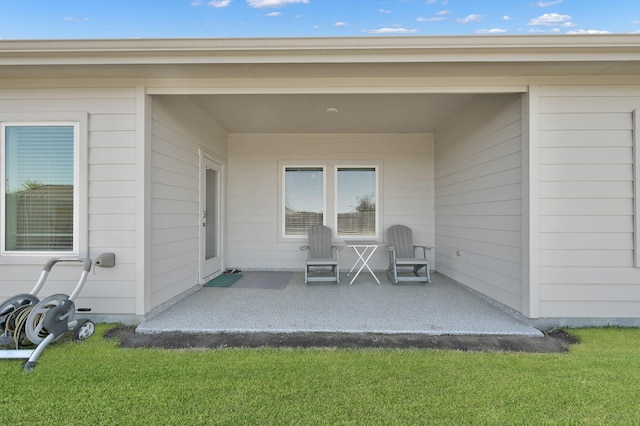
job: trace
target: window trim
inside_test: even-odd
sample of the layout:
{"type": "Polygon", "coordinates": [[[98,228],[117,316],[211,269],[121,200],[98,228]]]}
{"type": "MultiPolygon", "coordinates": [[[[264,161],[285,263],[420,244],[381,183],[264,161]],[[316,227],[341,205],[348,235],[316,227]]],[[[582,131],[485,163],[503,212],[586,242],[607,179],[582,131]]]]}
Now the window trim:
{"type": "Polygon", "coordinates": [[[323,175],[323,225],[326,225],[327,217],[327,167],[325,164],[314,162],[313,163],[302,161],[296,161],[292,162],[281,162],[279,166],[280,172],[279,199],[280,197],[278,218],[279,236],[280,241],[295,241],[306,240],[307,236],[295,235],[286,235],[286,221],[285,217],[286,213],[286,171],[290,168],[318,168],[322,169],[323,175]]]}
{"type": "Polygon", "coordinates": [[[357,164],[351,163],[344,163],[335,164],[333,173],[334,177],[333,202],[334,208],[334,212],[332,216],[333,226],[333,233],[336,238],[342,240],[351,240],[355,239],[360,240],[377,240],[381,238],[380,229],[381,229],[380,222],[380,201],[381,197],[380,192],[380,168],[379,164],[365,163],[357,164]],[[338,171],[341,169],[374,169],[375,173],[375,197],[376,201],[375,218],[375,231],[374,235],[338,235],[338,213],[337,209],[338,201],[338,171]]]}
{"type": "Polygon", "coordinates": [[[73,248],[69,251],[12,251],[6,250],[5,231],[6,222],[5,201],[0,199],[0,260],[10,258],[14,260],[18,258],[31,259],[40,263],[41,258],[71,256],[86,256],[88,243],[88,186],[87,163],[88,115],[84,113],[6,113],[0,115],[0,189],[4,197],[5,189],[5,166],[6,128],[13,126],[73,126],[74,132],[74,179],[73,248]]]}
{"type": "Polygon", "coordinates": [[[309,167],[323,168],[324,176],[323,224],[331,227],[334,240],[340,242],[347,240],[382,240],[382,229],[384,229],[382,209],[383,201],[383,160],[351,160],[347,161],[341,160],[282,160],[277,162],[279,175],[278,194],[279,198],[278,207],[278,242],[307,242],[307,236],[285,236],[285,172],[287,168],[298,167],[302,168],[309,167]],[[374,168],[376,172],[376,228],[375,235],[367,235],[337,236],[337,174],[339,168],[374,168]]]}
{"type": "Polygon", "coordinates": [[[633,189],[634,193],[633,202],[633,219],[634,253],[634,268],[640,268],[640,133],[640,110],[632,110],[632,141],[633,163],[633,189]]]}

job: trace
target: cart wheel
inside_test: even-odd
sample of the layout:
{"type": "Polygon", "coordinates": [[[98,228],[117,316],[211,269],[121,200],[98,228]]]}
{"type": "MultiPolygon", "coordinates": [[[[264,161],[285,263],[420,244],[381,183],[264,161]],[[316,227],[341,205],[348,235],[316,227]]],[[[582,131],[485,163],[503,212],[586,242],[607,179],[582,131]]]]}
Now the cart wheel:
{"type": "Polygon", "coordinates": [[[0,334],[4,333],[6,326],[6,322],[9,315],[16,309],[22,306],[29,305],[35,305],[40,301],[37,297],[31,294],[19,294],[12,297],[3,302],[0,306],[0,334]]]}
{"type": "MultiPolygon", "coordinates": [[[[43,299],[33,308],[26,321],[25,330],[27,338],[34,344],[39,344],[50,332],[44,328],[44,317],[51,308],[62,306],[68,299],[68,295],[62,294],[54,294],[43,299]]],[[[64,313],[68,315],[64,320],[68,322],[72,321],[76,310],[72,302],[70,308],[64,313]]]]}
{"type": "Polygon", "coordinates": [[[84,319],[79,325],[74,331],[74,340],[83,340],[87,339],[93,335],[95,330],[95,325],[91,320],[84,319]]]}

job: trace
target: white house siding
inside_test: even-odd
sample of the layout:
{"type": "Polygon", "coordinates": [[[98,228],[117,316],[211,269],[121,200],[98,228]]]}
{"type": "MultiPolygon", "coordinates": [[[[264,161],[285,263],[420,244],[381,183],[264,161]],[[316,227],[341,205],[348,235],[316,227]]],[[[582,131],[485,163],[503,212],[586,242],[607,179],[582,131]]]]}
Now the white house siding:
{"type": "Polygon", "coordinates": [[[469,105],[454,115],[435,132],[435,210],[436,270],[518,311],[522,311],[522,130],[521,95],[487,95],[469,105]]]}
{"type": "MultiPolygon", "coordinates": [[[[269,135],[231,134],[229,143],[227,207],[228,213],[227,265],[247,269],[270,269],[303,270],[304,255],[298,247],[307,243],[306,238],[286,241],[279,238],[279,191],[281,166],[284,161],[289,165],[301,164],[325,165],[381,164],[380,193],[378,203],[382,205],[382,230],[400,222],[413,228],[415,243],[433,245],[433,139],[431,134],[300,134],[269,135]]],[[[370,263],[374,269],[382,270],[389,266],[386,248],[380,248],[370,263]]],[[[355,254],[346,247],[340,254],[340,269],[349,269],[355,260],[355,254]]],[[[332,226],[331,219],[327,218],[327,225],[332,226]]]]}
{"type": "Polygon", "coordinates": [[[539,87],[539,226],[540,230],[539,313],[540,318],[570,318],[637,317],[640,310],[640,269],[634,268],[633,251],[633,186],[632,111],[640,107],[640,85],[576,85],[561,86],[545,85],[539,87]]]}
{"type": "Polygon", "coordinates": [[[152,111],[151,184],[151,250],[150,309],[189,289],[198,284],[199,276],[199,147],[223,159],[226,157],[226,136],[216,125],[214,120],[205,114],[186,98],[157,96],[153,98],[152,111]]]}
{"type": "MultiPolygon", "coordinates": [[[[93,258],[105,251],[116,253],[116,268],[99,268],[89,276],[85,287],[77,301],[77,306],[91,308],[93,313],[106,314],[131,314],[135,312],[135,169],[136,93],[133,80],[4,80],[0,84],[0,114],[20,114],[21,118],[40,117],[49,113],[79,112],[88,114],[88,200],[80,200],[88,212],[88,255],[93,258]]],[[[32,289],[47,258],[23,256],[1,258],[0,300],[32,289]]],[[[41,296],[59,293],[69,294],[80,277],[80,268],[60,264],[53,270],[41,296]]]]}

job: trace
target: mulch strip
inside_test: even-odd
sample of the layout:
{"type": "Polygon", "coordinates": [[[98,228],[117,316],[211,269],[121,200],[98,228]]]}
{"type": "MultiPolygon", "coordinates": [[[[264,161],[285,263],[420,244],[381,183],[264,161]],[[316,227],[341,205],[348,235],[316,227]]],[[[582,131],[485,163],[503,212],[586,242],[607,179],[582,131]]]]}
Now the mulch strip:
{"type": "Polygon", "coordinates": [[[260,348],[264,347],[277,348],[380,348],[443,349],[463,351],[516,352],[541,353],[558,353],[567,352],[571,345],[578,343],[577,339],[562,330],[555,330],[548,332],[542,337],[532,337],[512,335],[445,335],[435,336],[419,334],[340,333],[301,332],[291,333],[223,333],[199,334],[176,332],[149,334],[135,333],[135,327],[120,326],[109,330],[105,335],[106,339],[117,339],[121,348],[156,348],[173,349],[196,348],[260,348]]]}

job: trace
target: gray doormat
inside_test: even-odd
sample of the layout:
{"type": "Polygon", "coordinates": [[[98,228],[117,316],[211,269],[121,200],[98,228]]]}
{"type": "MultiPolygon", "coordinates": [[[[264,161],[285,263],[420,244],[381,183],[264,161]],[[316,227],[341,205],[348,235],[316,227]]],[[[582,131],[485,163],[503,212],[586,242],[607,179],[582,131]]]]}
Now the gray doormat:
{"type": "Polygon", "coordinates": [[[228,287],[232,285],[244,275],[241,274],[222,274],[204,284],[203,287],[228,287]]]}
{"type": "Polygon", "coordinates": [[[269,289],[281,289],[286,287],[290,280],[293,272],[267,271],[255,271],[251,272],[242,272],[242,278],[233,284],[233,288],[246,288],[269,289]]]}

